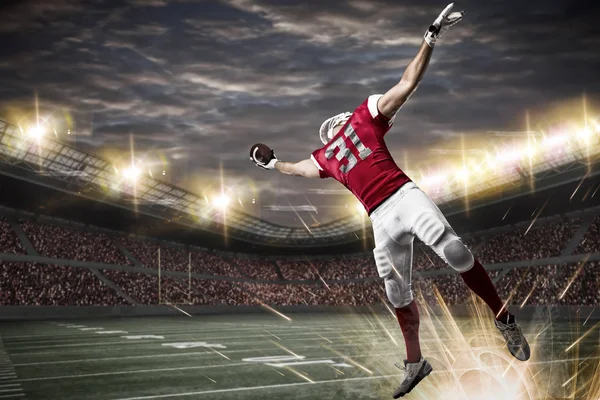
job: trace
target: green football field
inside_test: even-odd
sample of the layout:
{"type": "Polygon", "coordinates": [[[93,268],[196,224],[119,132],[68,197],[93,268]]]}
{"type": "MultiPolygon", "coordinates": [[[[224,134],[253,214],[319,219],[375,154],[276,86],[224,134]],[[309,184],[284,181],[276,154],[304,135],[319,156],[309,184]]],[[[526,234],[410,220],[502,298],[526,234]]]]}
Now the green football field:
{"type": "MultiPolygon", "coordinates": [[[[402,359],[404,352],[403,340],[395,319],[389,314],[329,314],[290,314],[291,322],[275,314],[212,316],[188,316],[32,322],[6,322],[0,324],[0,399],[173,399],[177,398],[218,399],[388,399],[398,383],[402,372],[392,364],[402,359]]],[[[448,316],[434,316],[424,314],[421,326],[423,352],[434,367],[434,372],[406,397],[412,399],[467,399],[599,398],[599,337],[597,321],[581,319],[570,324],[545,320],[523,324],[532,345],[533,355],[530,361],[521,364],[510,356],[487,318],[452,319],[448,316]]]]}

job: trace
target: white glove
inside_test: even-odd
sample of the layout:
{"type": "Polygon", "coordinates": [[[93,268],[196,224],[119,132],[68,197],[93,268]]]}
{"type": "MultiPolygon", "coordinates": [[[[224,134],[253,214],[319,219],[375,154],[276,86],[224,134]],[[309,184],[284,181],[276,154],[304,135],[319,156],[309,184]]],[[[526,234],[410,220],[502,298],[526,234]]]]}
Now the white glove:
{"type": "Polygon", "coordinates": [[[450,13],[455,3],[450,3],[442,12],[438,17],[428,29],[424,35],[424,39],[430,47],[434,46],[438,38],[450,27],[456,24],[462,19],[464,15],[464,11],[450,13]]]}
{"type": "Polygon", "coordinates": [[[273,150],[271,150],[270,158],[268,162],[264,163],[259,160],[253,156],[251,159],[257,167],[269,170],[275,169],[275,164],[279,161],[275,155],[273,150]]]}

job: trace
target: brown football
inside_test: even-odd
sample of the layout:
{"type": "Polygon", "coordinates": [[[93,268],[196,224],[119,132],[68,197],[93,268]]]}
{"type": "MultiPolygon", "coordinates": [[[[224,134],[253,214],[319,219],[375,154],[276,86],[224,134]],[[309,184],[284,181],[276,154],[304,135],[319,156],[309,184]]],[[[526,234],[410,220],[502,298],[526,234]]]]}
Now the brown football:
{"type": "Polygon", "coordinates": [[[252,146],[250,150],[250,158],[252,161],[253,156],[260,162],[265,164],[269,162],[271,158],[271,154],[272,150],[266,145],[261,143],[257,143],[252,146]]]}

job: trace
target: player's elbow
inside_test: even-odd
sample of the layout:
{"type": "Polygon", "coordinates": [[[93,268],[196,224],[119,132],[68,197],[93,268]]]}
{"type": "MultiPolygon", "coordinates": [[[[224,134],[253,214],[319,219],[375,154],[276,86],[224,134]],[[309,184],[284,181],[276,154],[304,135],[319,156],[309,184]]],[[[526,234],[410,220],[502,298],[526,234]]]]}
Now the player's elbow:
{"type": "Polygon", "coordinates": [[[295,175],[307,178],[315,178],[319,177],[319,172],[316,166],[312,162],[311,160],[305,160],[294,165],[295,175]]]}
{"type": "Polygon", "coordinates": [[[401,81],[386,93],[378,102],[378,108],[381,113],[387,117],[392,118],[409,98],[416,88],[417,87],[405,81],[401,81]]]}
{"type": "Polygon", "coordinates": [[[419,84],[419,80],[412,77],[406,78],[403,77],[400,81],[396,86],[395,89],[398,94],[398,97],[402,98],[405,102],[417,88],[419,84]]]}

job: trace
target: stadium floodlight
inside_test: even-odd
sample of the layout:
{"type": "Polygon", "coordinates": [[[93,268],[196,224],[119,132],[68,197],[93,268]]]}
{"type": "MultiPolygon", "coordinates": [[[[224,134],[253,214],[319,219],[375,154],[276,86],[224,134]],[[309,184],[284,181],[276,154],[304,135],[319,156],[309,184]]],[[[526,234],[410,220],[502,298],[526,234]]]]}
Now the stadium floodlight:
{"type": "Polygon", "coordinates": [[[424,186],[429,186],[440,185],[444,183],[447,179],[447,176],[443,174],[435,174],[437,175],[432,175],[424,177],[421,182],[424,186]]]}
{"type": "Polygon", "coordinates": [[[137,181],[141,173],[140,169],[134,166],[133,166],[125,168],[122,172],[122,176],[126,179],[133,182],[137,181]]]}
{"type": "Polygon", "coordinates": [[[592,132],[588,127],[580,129],[577,133],[577,135],[579,138],[587,143],[592,135],[592,132]]]}
{"type": "Polygon", "coordinates": [[[527,153],[528,158],[533,158],[535,155],[537,151],[537,150],[534,146],[530,145],[528,145],[525,150],[526,155],[527,153]]]}
{"type": "Polygon", "coordinates": [[[562,145],[568,141],[569,137],[567,135],[561,134],[563,135],[555,135],[547,137],[544,140],[544,146],[549,148],[558,147],[562,145]]]}
{"type": "Polygon", "coordinates": [[[470,174],[470,172],[465,166],[457,171],[456,172],[457,179],[466,182],[469,180],[470,174]]]}
{"type": "Polygon", "coordinates": [[[227,208],[231,201],[230,197],[224,194],[220,194],[220,195],[215,197],[213,200],[213,205],[218,208],[222,209],[226,209],[227,208]]]}
{"type": "Polygon", "coordinates": [[[28,137],[39,141],[44,135],[45,134],[45,130],[41,125],[37,124],[32,126],[28,129],[27,134],[28,137]]]}

